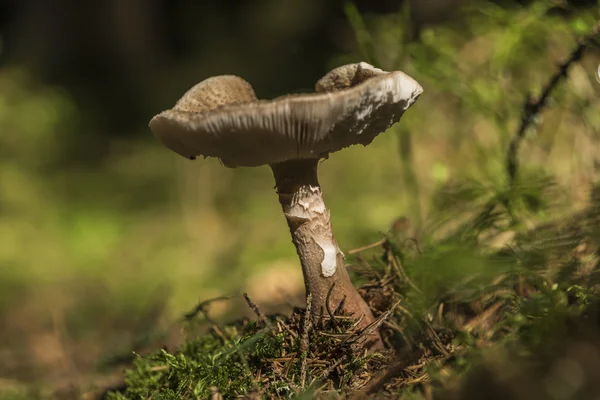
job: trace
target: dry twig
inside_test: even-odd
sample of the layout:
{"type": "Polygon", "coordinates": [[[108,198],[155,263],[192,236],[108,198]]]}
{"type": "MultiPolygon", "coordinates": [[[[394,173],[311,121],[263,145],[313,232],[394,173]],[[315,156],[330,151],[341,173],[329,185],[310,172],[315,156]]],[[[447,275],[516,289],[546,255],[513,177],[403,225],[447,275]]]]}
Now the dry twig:
{"type": "Polygon", "coordinates": [[[306,302],[306,309],[303,320],[304,325],[300,345],[301,368],[300,379],[300,386],[303,390],[305,386],[306,376],[306,368],[308,352],[309,342],[309,334],[312,327],[312,318],[310,317],[312,305],[312,294],[308,292],[306,302]]]}
{"type": "Polygon", "coordinates": [[[258,306],[251,300],[247,293],[243,293],[243,296],[248,305],[256,315],[258,317],[262,324],[262,326],[270,326],[269,322],[265,316],[260,310],[258,306]]]}
{"type": "Polygon", "coordinates": [[[326,299],[325,306],[326,304],[326,310],[336,331],[340,332],[340,328],[330,308],[330,297],[332,293],[335,286],[335,283],[333,283],[330,288],[327,294],[326,299]]]}
{"type": "Polygon", "coordinates": [[[347,251],[347,253],[351,255],[365,251],[382,245],[388,241],[388,240],[389,239],[385,238],[370,244],[357,248],[347,251]]]}
{"type": "Polygon", "coordinates": [[[205,309],[210,305],[215,302],[220,301],[224,301],[232,299],[237,296],[232,295],[228,296],[220,296],[202,301],[195,306],[194,309],[184,315],[183,318],[186,322],[194,318],[201,313],[206,316],[205,309]]]}

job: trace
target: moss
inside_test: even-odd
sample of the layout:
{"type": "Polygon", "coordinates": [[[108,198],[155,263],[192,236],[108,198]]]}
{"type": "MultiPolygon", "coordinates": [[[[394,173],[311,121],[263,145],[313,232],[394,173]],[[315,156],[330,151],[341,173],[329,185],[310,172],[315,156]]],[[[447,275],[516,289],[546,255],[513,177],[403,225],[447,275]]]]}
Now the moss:
{"type": "Polygon", "coordinates": [[[166,399],[204,399],[216,390],[227,399],[258,392],[265,397],[301,395],[327,382],[340,390],[359,388],[364,386],[372,372],[388,362],[388,357],[378,353],[369,355],[359,350],[367,336],[357,328],[353,318],[336,312],[333,319],[325,317],[320,323],[318,329],[303,330],[304,310],[298,310],[287,318],[272,317],[265,321],[243,321],[230,326],[213,329],[210,334],[192,339],[176,352],[171,353],[165,350],[143,357],[137,356],[132,367],[126,373],[126,388],[122,393],[114,392],[107,397],[113,400],[157,398],[166,399]],[[300,352],[303,335],[307,338],[308,348],[304,354],[300,352]],[[302,381],[303,370],[307,379],[302,381]]]}
{"type": "Polygon", "coordinates": [[[132,368],[126,374],[127,390],[123,393],[111,393],[109,399],[145,399],[149,396],[166,399],[197,398],[205,398],[210,395],[212,387],[218,387],[226,397],[242,395],[254,388],[252,369],[260,365],[261,360],[279,356],[281,352],[281,340],[278,336],[268,335],[258,329],[256,323],[252,323],[241,329],[229,326],[224,333],[232,340],[227,340],[213,331],[210,335],[198,337],[188,342],[178,351],[172,354],[162,350],[146,357],[137,357],[132,368]]]}

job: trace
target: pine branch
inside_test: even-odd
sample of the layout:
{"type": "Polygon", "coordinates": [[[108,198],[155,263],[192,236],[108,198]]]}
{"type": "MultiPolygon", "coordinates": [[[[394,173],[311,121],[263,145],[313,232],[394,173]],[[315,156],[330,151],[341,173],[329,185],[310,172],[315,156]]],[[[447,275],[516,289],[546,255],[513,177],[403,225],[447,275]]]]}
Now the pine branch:
{"type": "Polygon", "coordinates": [[[534,101],[529,94],[527,97],[523,109],[520,127],[510,142],[507,153],[507,170],[510,186],[514,186],[518,173],[519,164],[518,161],[518,150],[527,130],[534,122],[536,118],[548,104],[548,100],[555,89],[562,80],[567,77],[569,68],[575,63],[580,61],[584,54],[600,33],[600,21],[593,29],[591,33],[581,38],[578,42],[577,46],[571,53],[568,59],[559,65],[559,69],[546,84],[540,96],[534,101]]]}

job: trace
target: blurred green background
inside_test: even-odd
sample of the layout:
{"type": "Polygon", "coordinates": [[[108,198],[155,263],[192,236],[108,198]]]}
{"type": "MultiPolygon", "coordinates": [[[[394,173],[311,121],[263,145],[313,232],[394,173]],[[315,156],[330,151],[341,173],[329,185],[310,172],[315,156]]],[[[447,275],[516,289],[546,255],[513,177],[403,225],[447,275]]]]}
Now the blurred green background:
{"type": "MultiPolygon", "coordinates": [[[[330,69],[344,63],[366,61],[385,69],[401,69],[417,79],[426,91],[400,122],[366,148],[356,147],[332,155],[320,168],[320,178],[338,240],[344,251],[378,240],[400,216],[409,217],[411,233],[436,225],[440,216],[434,212],[443,186],[461,179],[479,180],[490,193],[505,183],[505,148],[518,127],[527,92],[537,95],[557,68],[598,19],[598,0],[559,1],[361,0],[354,3],[315,0],[255,1],[111,0],[96,2],[68,0],[0,1],[0,386],[29,385],[74,386],[97,375],[101,359],[136,348],[139,339],[156,332],[168,332],[172,322],[202,299],[245,291],[265,310],[277,310],[289,304],[302,305],[303,289],[301,271],[273,187],[274,183],[269,168],[227,169],[214,160],[189,161],[169,151],[156,141],[146,125],[154,114],[170,107],[192,85],[214,74],[237,74],[252,83],[259,98],[311,90],[315,82],[330,69]]],[[[600,167],[600,81],[597,75],[600,53],[594,49],[574,66],[520,149],[523,176],[546,174],[556,179],[561,189],[556,199],[566,209],[583,207],[600,167]]],[[[235,303],[217,303],[212,312],[224,318],[235,314],[235,303]]]]}

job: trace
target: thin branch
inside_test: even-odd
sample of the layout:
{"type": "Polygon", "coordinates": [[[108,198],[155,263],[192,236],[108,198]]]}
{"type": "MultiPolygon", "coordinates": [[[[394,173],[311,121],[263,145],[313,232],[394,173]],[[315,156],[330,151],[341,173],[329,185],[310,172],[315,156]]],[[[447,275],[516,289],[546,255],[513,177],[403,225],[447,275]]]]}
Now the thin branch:
{"type": "Polygon", "coordinates": [[[546,84],[539,98],[534,100],[528,94],[523,110],[520,127],[510,142],[507,153],[507,170],[510,186],[514,186],[517,178],[519,165],[518,162],[518,150],[527,130],[534,122],[536,118],[543,110],[547,106],[549,98],[562,79],[566,78],[569,68],[575,63],[581,60],[585,52],[600,32],[600,22],[594,28],[591,33],[580,39],[577,46],[572,52],[567,60],[559,65],[559,69],[546,84]]]}

